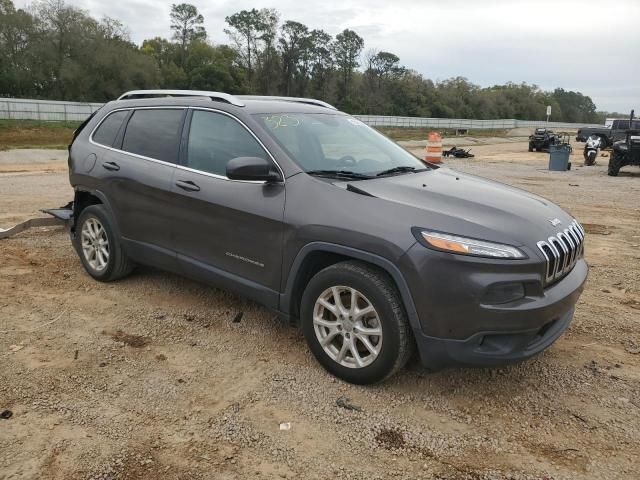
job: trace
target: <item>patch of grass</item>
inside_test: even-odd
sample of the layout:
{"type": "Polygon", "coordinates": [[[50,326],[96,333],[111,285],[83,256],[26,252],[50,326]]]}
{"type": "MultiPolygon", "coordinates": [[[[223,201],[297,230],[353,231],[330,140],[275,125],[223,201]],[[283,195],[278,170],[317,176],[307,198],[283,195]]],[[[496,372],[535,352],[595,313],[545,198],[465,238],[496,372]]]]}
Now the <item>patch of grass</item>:
{"type": "Polygon", "coordinates": [[[31,148],[62,149],[66,148],[72,137],[73,131],[79,126],[80,122],[51,122],[27,120],[0,120],[0,150],[5,150],[21,148],[31,148]]]}

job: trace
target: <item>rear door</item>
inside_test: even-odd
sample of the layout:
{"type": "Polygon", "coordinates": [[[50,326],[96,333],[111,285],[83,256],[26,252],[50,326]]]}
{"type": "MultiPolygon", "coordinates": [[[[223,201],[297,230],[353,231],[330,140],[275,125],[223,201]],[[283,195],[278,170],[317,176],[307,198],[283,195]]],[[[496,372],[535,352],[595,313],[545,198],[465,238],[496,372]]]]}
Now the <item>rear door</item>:
{"type": "Polygon", "coordinates": [[[181,157],[182,163],[177,169],[172,187],[182,214],[174,219],[173,227],[174,243],[181,265],[190,276],[195,275],[213,283],[236,283],[244,294],[267,304],[277,301],[275,295],[280,283],[285,192],[284,183],[272,184],[231,180],[226,177],[226,163],[233,158],[251,156],[273,160],[259,141],[240,121],[225,112],[200,109],[193,109],[185,128],[184,150],[181,157]]]}
{"type": "Polygon", "coordinates": [[[172,180],[179,154],[180,141],[187,108],[182,107],[137,108],[131,112],[125,128],[120,132],[114,145],[102,159],[102,170],[107,180],[108,196],[117,219],[121,235],[130,256],[139,261],[171,269],[176,269],[175,254],[172,250],[170,240],[170,227],[176,212],[173,207],[171,190],[172,180]]]}

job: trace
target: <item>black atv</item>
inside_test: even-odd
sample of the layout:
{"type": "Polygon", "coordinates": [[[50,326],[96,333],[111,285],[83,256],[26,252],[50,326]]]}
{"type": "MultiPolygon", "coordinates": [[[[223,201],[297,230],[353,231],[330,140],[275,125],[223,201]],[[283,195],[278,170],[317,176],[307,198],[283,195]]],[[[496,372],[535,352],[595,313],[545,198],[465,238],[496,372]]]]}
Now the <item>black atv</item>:
{"type": "Polygon", "coordinates": [[[628,165],[636,165],[640,166],[640,130],[627,130],[625,139],[614,143],[610,157],[608,167],[608,176],[617,176],[621,168],[628,165]]]}
{"type": "Polygon", "coordinates": [[[552,131],[545,128],[536,128],[534,134],[529,136],[529,152],[538,151],[548,151],[550,146],[558,143],[559,139],[557,135],[552,131]]]}

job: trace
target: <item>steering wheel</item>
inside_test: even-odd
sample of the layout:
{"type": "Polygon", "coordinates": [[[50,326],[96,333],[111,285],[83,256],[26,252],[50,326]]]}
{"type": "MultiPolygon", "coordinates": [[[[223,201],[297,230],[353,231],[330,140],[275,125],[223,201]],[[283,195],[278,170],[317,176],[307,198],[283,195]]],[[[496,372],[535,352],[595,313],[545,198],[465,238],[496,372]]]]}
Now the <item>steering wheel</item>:
{"type": "Polygon", "coordinates": [[[350,155],[347,155],[342,157],[338,160],[337,165],[338,167],[347,166],[354,166],[358,163],[357,162],[354,157],[350,155]]]}

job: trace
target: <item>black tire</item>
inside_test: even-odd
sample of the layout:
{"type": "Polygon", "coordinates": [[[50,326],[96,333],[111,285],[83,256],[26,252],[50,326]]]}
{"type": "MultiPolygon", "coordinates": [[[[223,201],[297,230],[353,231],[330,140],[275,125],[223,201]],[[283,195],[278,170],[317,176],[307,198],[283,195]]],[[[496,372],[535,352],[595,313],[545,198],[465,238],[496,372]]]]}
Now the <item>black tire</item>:
{"type": "MultiPolygon", "coordinates": [[[[316,274],[309,282],[304,292],[301,303],[301,320],[303,332],[310,349],[321,365],[328,371],[337,377],[354,384],[370,384],[383,381],[405,366],[412,354],[415,346],[412,334],[400,295],[391,279],[385,273],[374,267],[360,261],[345,261],[328,267],[316,274]],[[382,345],[377,356],[369,365],[357,368],[352,368],[342,365],[328,355],[320,343],[315,331],[313,318],[315,303],[323,293],[335,285],[353,288],[365,296],[377,313],[382,331],[382,345]]],[[[342,333],[342,342],[348,334],[342,333]]]]}
{"type": "Polygon", "coordinates": [[[533,144],[530,142],[528,147],[528,151],[531,152],[535,151],[534,150],[533,144]]]}
{"type": "Polygon", "coordinates": [[[586,154],[585,155],[585,164],[586,166],[590,166],[594,165],[595,161],[596,161],[597,151],[593,150],[591,150],[586,154]]]}
{"type": "Polygon", "coordinates": [[[88,274],[98,281],[107,282],[113,281],[126,276],[133,270],[134,264],[128,259],[121,246],[120,240],[117,236],[111,219],[106,209],[103,205],[91,205],[82,210],[76,225],[73,243],[83,265],[88,274]],[[82,242],[82,234],[84,225],[92,219],[97,220],[104,230],[108,243],[107,247],[109,255],[105,266],[101,269],[94,268],[90,263],[83,251],[82,242]]]}
{"type": "Polygon", "coordinates": [[[615,151],[611,153],[608,166],[608,176],[617,176],[622,166],[623,159],[623,155],[615,151]]]}

